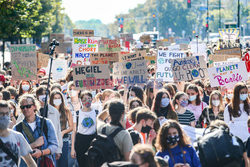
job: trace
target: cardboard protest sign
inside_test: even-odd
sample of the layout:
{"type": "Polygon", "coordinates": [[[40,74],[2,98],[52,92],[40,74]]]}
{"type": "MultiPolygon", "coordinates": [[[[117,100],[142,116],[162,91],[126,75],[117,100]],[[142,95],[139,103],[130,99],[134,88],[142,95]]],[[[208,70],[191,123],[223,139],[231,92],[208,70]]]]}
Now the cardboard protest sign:
{"type": "Polygon", "coordinates": [[[77,90],[96,89],[108,89],[112,88],[112,81],[110,78],[110,72],[109,65],[107,64],[100,64],[98,65],[93,65],[79,66],[75,66],[73,69],[73,79],[77,90]]]}
{"type": "Polygon", "coordinates": [[[246,67],[249,74],[250,72],[250,52],[246,53],[242,60],[245,61],[246,67]]]}
{"type": "Polygon", "coordinates": [[[113,80],[114,84],[125,84],[130,85],[139,84],[143,84],[147,82],[147,61],[145,60],[135,60],[137,61],[126,62],[122,62],[114,63],[113,66],[113,80]]]}
{"type": "Polygon", "coordinates": [[[149,61],[149,64],[155,64],[156,62],[156,55],[147,55],[146,57],[145,55],[145,60],[149,61]]]}
{"type": "Polygon", "coordinates": [[[54,38],[55,39],[61,43],[65,42],[64,41],[64,34],[62,33],[54,33],[50,35],[50,40],[51,42],[54,38]]]}
{"type": "Polygon", "coordinates": [[[171,51],[159,50],[158,53],[157,62],[156,79],[156,80],[169,81],[173,81],[173,75],[172,73],[170,59],[182,58],[186,57],[186,54],[184,52],[178,51],[171,51]]]}
{"type": "Polygon", "coordinates": [[[151,42],[151,38],[150,35],[142,35],[140,38],[140,40],[142,43],[149,44],[151,42]]]}
{"type": "Polygon", "coordinates": [[[217,50],[213,51],[216,53],[214,54],[223,55],[236,55],[241,56],[241,49],[239,48],[232,48],[230,49],[225,49],[217,50]]]}
{"type": "Polygon", "coordinates": [[[169,46],[171,44],[168,39],[164,39],[162,40],[157,40],[156,43],[156,47],[159,48],[161,46],[169,46]]]}
{"type": "Polygon", "coordinates": [[[197,50],[197,43],[193,43],[189,44],[191,45],[191,52],[194,54],[198,54],[207,55],[207,47],[206,43],[198,43],[198,53],[197,50]]]}
{"type": "Polygon", "coordinates": [[[78,29],[74,29],[73,32],[73,36],[76,37],[93,37],[94,35],[94,30],[86,30],[78,29]]]}
{"type": "Polygon", "coordinates": [[[140,60],[144,60],[147,54],[146,55],[146,50],[141,50],[143,51],[139,51],[132,53],[120,55],[120,62],[129,61],[140,60]]]}
{"type": "Polygon", "coordinates": [[[209,67],[213,67],[214,62],[221,62],[226,61],[231,58],[237,58],[241,59],[241,56],[237,55],[209,55],[209,67]]]}
{"type": "Polygon", "coordinates": [[[208,73],[210,82],[212,87],[216,87],[219,86],[224,87],[224,86],[228,88],[233,88],[234,85],[239,82],[248,80],[248,76],[245,64],[244,62],[236,62],[231,64],[220,66],[209,68],[208,69],[208,73]]]}
{"type": "Polygon", "coordinates": [[[207,66],[203,56],[191,56],[193,57],[189,57],[183,58],[173,59],[170,61],[171,65],[172,72],[174,76],[174,81],[178,82],[183,81],[188,81],[198,79],[203,79],[207,78],[207,66]]]}
{"type": "Polygon", "coordinates": [[[118,62],[119,60],[119,53],[105,53],[100,52],[96,53],[91,53],[90,56],[90,61],[92,65],[95,64],[109,64],[109,62],[118,62]]]}
{"type": "Polygon", "coordinates": [[[133,34],[129,33],[122,33],[121,32],[120,37],[123,41],[133,41],[133,34]]]}
{"type": "Polygon", "coordinates": [[[26,45],[22,44],[24,45],[11,45],[10,49],[11,53],[11,65],[12,79],[15,80],[35,80],[37,77],[37,62],[36,45],[32,44],[33,45],[26,45]]]}
{"type": "Polygon", "coordinates": [[[37,56],[37,68],[39,68],[39,69],[43,67],[47,67],[49,60],[50,56],[48,54],[38,53],[37,56]]]}
{"type": "Polygon", "coordinates": [[[57,81],[57,80],[65,78],[67,73],[67,60],[56,58],[58,59],[55,59],[52,63],[52,70],[51,68],[52,72],[53,80],[57,81]]]}
{"type": "Polygon", "coordinates": [[[99,40],[98,44],[98,48],[99,52],[117,52],[121,51],[120,41],[118,40],[99,40]]]}
{"type": "Polygon", "coordinates": [[[97,37],[75,37],[73,38],[72,51],[72,65],[90,65],[90,53],[97,53],[98,51],[98,40],[101,38],[97,37]]]}

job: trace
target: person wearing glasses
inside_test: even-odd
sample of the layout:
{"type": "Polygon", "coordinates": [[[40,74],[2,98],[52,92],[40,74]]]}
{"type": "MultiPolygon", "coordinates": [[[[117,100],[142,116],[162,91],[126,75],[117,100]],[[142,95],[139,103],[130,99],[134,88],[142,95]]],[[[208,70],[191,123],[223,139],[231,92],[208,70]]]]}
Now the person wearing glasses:
{"type": "MultiPolygon", "coordinates": [[[[32,156],[37,159],[38,165],[39,166],[41,166],[41,164],[45,163],[44,160],[48,164],[55,164],[52,155],[55,154],[58,148],[58,141],[56,136],[55,129],[52,123],[49,119],[44,118],[44,119],[36,114],[39,109],[39,104],[33,95],[29,94],[24,94],[24,95],[20,97],[19,104],[19,106],[24,116],[24,119],[14,127],[14,130],[18,131],[23,134],[23,135],[33,150],[33,152],[32,156]],[[42,130],[42,121],[44,121],[44,125],[42,130]]],[[[20,166],[26,166],[22,160],[20,166]]]]}

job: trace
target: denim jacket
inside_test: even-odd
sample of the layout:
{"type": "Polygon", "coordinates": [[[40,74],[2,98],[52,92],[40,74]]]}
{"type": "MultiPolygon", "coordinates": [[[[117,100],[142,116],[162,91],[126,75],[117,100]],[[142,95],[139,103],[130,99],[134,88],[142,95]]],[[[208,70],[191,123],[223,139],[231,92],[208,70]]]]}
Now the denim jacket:
{"type": "MultiPolygon", "coordinates": [[[[58,146],[58,141],[56,136],[55,129],[52,123],[49,119],[44,119],[46,120],[48,132],[47,131],[48,140],[46,137],[44,133],[43,134],[44,140],[44,144],[45,145],[41,146],[41,150],[43,150],[49,148],[51,152],[51,154],[46,156],[49,157],[53,162],[53,158],[52,155],[56,153],[58,146]]],[[[41,129],[41,117],[37,115],[36,116],[36,127],[34,131],[33,132],[31,128],[28,124],[26,120],[27,119],[23,119],[23,123],[28,127],[35,139],[38,139],[40,137],[41,129]]],[[[30,144],[31,144],[26,135],[25,135],[23,131],[22,132],[22,133],[25,138],[28,142],[30,144]]],[[[16,130],[16,126],[12,129],[16,130]]],[[[23,166],[24,162],[23,164],[22,162],[20,166],[23,166]]]]}

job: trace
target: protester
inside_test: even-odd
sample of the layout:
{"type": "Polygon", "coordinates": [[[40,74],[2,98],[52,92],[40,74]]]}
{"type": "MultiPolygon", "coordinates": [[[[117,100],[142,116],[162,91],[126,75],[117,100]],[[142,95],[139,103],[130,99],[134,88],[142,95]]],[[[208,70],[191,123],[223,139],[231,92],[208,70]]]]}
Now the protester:
{"type": "Polygon", "coordinates": [[[194,127],[195,127],[195,118],[193,113],[186,109],[186,108],[188,104],[188,95],[186,93],[182,92],[177,92],[174,97],[173,101],[173,105],[175,108],[175,110],[177,113],[179,123],[183,125],[188,125],[194,127]]]}
{"type": "Polygon", "coordinates": [[[246,85],[245,84],[240,82],[241,83],[237,83],[234,87],[232,100],[230,104],[225,108],[224,113],[224,119],[225,121],[228,125],[230,129],[231,133],[238,137],[244,142],[246,142],[249,136],[247,124],[248,118],[250,111],[249,105],[250,105],[248,94],[248,90],[246,85]]]}
{"type": "Polygon", "coordinates": [[[190,144],[190,142],[188,138],[181,128],[178,122],[174,120],[168,120],[167,122],[162,125],[158,133],[156,141],[156,146],[158,151],[155,156],[159,156],[163,158],[169,158],[168,162],[170,167],[201,167],[201,165],[198,157],[194,149],[190,144]]]}
{"type": "Polygon", "coordinates": [[[146,92],[145,90],[146,94],[146,102],[145,102],[147,106],[151,109],[152,107],[152,105],[154,97],[154,82],[150,81],[149,81],[146,86],[146,92]]]}
{"type": "MultiPolygon", "coordinates": [[[[39,108],[39,104],[36,100],[33,95],[28,94],[24,94],[26,95],[21,96],[19,102],[19,106],[24,116],[24,119],[14,127],[14,131],[15,130],[23,134],[23,135],[30,145],[30,146],[34,151],[32,155],[34,158],[38,159],[38,166],[45,163],[52,164],[56,165],[52,155],[55,154],[58,148],[58,141],[56,136],[55,129],[52,123],[49,119],[44,118],[44,119],[36,114],[38,112],[39,108]],[[44,124],[41,122],[44,121],[44,124]],[[43,130],[42,127],[42,123],[43,125],[43,130]]],[[[24,162],[22,160],[20,166],[25,166],[24,162]]]]}
{"type": "Polygon", "coordinates": [[[224,113],[224,106],[221,93],[220,92],[216,90],[217,91],[213,91],[210,95],[209,102],[209,106],[205,107],[202,113],[197,122],[196,127],[201,127],[205,128],[209,126],[211,121],[218,119],[220,120],[224,120],[223,111],[224,113]]]}
{"type": "Polygon", "coordinates": [[[19,97],[24,94],[27,93],[29,93],[31,91],[32,87],[31,82],[30,81],[26,81],[22,80],[19,85],[18,96],[19,97]]]}
{"type": "Polygon", "coordinates": [[[129,91],[128,94],[128,99],[130,100],[134,98],[135,97],[139,98],[142,102],[144,106],[145,95],[144,97],[144,92],[142,88],[138,86],[132,86],[129,91]]]}
{"type": "Polygon", "coordinates": [[[143,105],[142,101],[138,98],[134,98],[130,100],[129,103],[129,111],[130,111],[135,108],[140,107],[144,106],[143,105]]]}

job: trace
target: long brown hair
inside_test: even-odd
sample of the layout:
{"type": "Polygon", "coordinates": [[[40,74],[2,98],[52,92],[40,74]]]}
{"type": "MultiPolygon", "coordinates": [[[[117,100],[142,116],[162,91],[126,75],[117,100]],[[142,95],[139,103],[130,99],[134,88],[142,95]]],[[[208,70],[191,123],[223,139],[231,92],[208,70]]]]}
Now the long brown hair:
{"type": "Polygon", "coordinates": [[[53,101],[56,94],[57,96],[57,94],[60,95],[62,103],[61,103],[59,107],[59,111],[61,115],[61,118],[65,121],[67,122],[68,119],[67,116],[70,111],[69,110],[66,106],[64,101],[64,97],[62,93],[57,90],[55,90],[51,92],[50,99],[49,101],[50,105],[54,106],[55,107],[56,107],[53,101]]]}
{"type": "Polygon", "coordinates": [[[23,95],[22,83],[25,82],[27,82],[28,83],[30,87],[28,91],[27,91],[29,94],[32,88],[32,85],[30,81],[22,80],[19,85],[18,97],[19,96],[23,95]]]}
{"type": "Polygon", "coordinates": [[[177,121],[173,120],[167,120],[161,127],[159,131],[158,132],[156,140],[156,146],[157,150],[161,151],[162,152],[167,150],[170,149],[170,148],[166,141],[167,141],[167,139],[168,133],[170,128],[175,128],[178,132],[178,133],[180,140],[178,141],[178,145],[182,147],[184,147],[190,144],[190,142],[189,138],[181,128],[180,124],[177,121]]]}
{"type": "MultiPolygon", "coordinates": [[[[197,93],[198,93],[196,97],[196,105],[200,105],[201,102],[199,89],[197,85],[193,84],[190,84],[187,88],[185,93],[187,93],[188,90],[193,90],[197,93]]],[[[189,105],[191,103],[189,100],[189,105]]]]}
{"type": "Polygon", "coordinates": [[[214,95],[218,95],[219,97],[220,105],[218,106],[219,108],[219,112],[223,112],[224,111],[224,107],[222,95],[221,95],[220,91],[216,90],[214,91],[210,94],[209,103],[209,109],[212,109],[213,104],[212,103],[212,96],[214,95]]]}
{"type": "MultiPolygon", "coordinates": [[[[233,95],[231,103],[229,105],[229,113],[234,117],[238,117],[241,115],[239,114],[240,108],[240,91],[245,88],[246,89],[248,90],[247,86],[243,83],[241,82],[236,84],[233,91],[233,95]]],[[[249,98],[247,98],[244,102],[244,109],[247,113],[249,116],[249,98]]]]}

